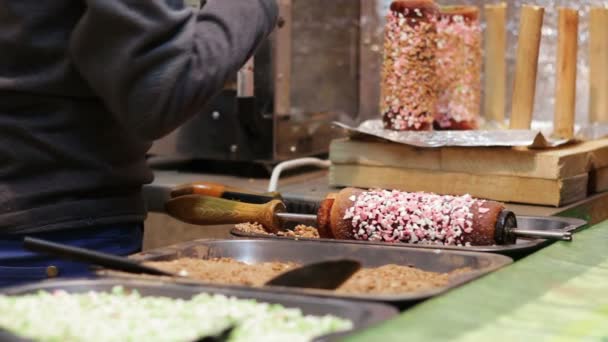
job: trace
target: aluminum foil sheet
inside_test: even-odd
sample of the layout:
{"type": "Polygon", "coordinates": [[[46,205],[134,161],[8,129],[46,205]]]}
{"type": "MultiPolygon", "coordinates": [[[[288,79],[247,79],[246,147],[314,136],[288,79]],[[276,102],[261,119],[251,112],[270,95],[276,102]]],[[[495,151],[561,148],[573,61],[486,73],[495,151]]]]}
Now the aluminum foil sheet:
{"type": "Polygon", "coordinates": [[[577,129],[575,129],[577,133],[576,134],[579,139],[586,140],[593,140],[600,139],[608,137],[608,125],[604,123],[594,123],[596,124],[588,125],[584,126],[577,129]]]}
{"type": "MultiPolygon", "coordinates": [[[[575,124],[574,129],[574,133],[576,140],[583,141],[602,139],[608,137],[608,124],[604,123],[596,123],[592,124],[575,124]]],[[[550,136],[553,131],[553,122],[548,121],[534,120],[531,126],[533,130],[539,131],[546,136],[550,136]]]]}
{"type": "Polygon", "coordinates": [[[537,120],[532,122],[532,130],[508,130],[501,127],[492,127],[486,124],[484,129],[472,131],[428,131],[424,132],[414,131],[396,131],[385,129],[381,120],[368,120],[357,126],[334,121],[334,125],[347,131],[351,137],[364,136],[372,137],[412,146],[426,148],[431,148],[455,146],[462,147],[524,147],[540,149],[557,147],[570,143],[608,138],[608,124],[602,124],[584,125],[578,124],[574,127],[575,139],[558,139],[551,137],[553,129],[553,123],[549,121],[543,121],[537,120]]]}
{"type": "Polygon", "coordinates": [[[367,120],[357,127],[351,126],[342,123],[334,122],[335,125],[346,130],[352,136],[370,136],[398,143],[417,147],[430,148],[446,147],[450,146],[469,147],[520,147],[541,148],[556,147],[572,142],[566,139],[551,139],[539,130],[486,130],[464,131],[428,131],[424,132],[414,131],[405,131],[401,132],[384,129],[383,124],[381,120],[367,120]]]}

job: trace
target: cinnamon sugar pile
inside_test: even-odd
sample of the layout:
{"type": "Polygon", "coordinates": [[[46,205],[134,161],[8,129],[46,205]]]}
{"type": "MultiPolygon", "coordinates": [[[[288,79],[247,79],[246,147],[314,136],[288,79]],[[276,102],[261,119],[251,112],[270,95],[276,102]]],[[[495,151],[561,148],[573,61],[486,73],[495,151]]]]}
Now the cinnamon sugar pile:
{"type": "Polygon", "coordinates": [[[263,225],[260,224],[256,222],[257,223],[244,223],[235,225],[235,228],[244,233],[258,234],[267,235],[273,235],[273,234],[266,231],[263,225]]]}
{"type": "Polygon", "coordinates": [[[316,228],[304,225],[300,225],[296,226],[293,230],[281,231],[274,233],[267,232],[264,227],[264,226],[258,223],[244,223],[235,225],[235,228],[245,233],[254,234],[295,238],[319,239],[320,236],[316,228]]]}
{"type": "MultiPolygon", "coordinates": [[[[260,287],[264,285],[267,281],[280,274],[299,265],[294,263],[286,262],[267,262],[250,265],[230,258],[213,259],[209,260],[182,258],[173,261],[145,263],[146,265],[170,272],[186,275],[190,278],[210,283],[230,285],[238,285],[260,287]]],[[[378,268],[366,268],[361,270],[339,288],[336,292],[348,294],[398,294],[428,290],[444,287],[448,285],[450,277],[469,271],[469,269],[462,269],[449,273],[440,273],[430,272],[407,266],[393,265],[386,265],[378,268]]]]}
{"type": "Polygon", "coordinates": [[[268,280],[279,274],[297,266],[295,263],[271,262],[251,265],[228,258],[221,258],[208,260],[188,258],[181,258],[173,261],[153,262],[148,262],[146,265],[194,279],[212,283],[251,286],[262,286],[268,280]]]}
{"type": "Polygon", "coordinates": [[[304,225],[298,225],[292,230],[278,232],[276,236],[281,236],[293,238],[298,238],[319,239],[320,237],[317,228],[312,227],[304,225]]]}

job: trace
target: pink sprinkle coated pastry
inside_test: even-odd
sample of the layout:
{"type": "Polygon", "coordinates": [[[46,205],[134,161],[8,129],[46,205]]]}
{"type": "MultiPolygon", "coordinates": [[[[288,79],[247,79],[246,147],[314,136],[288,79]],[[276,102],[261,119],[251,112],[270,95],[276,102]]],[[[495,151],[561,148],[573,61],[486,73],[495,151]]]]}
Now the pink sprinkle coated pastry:
{"type": "Polygon", "coordinates": [[[481,103],[482,38],[482,33],[478,18],[478,8],[474,6],[453,6],[442,8],[436,22],[437,34],[437,63],[438,85],[438,98],[435,119],[435,129],[455,129],[464,130],[477,129],[481,103]]]}
{"type": "Polygon", "coordinates": [[[385,128],[398,131],[419,130],[431,130],[437,104],[437,77],[436,68],[437,40],[436,19],[437,10],[433,1],[407,0],[393,2],[385,27],[384,56],[382,71],[381,90],[381,102],[380,107],[385,128]]]}
{"type": "Polygon", "coordinates": [[[468,195],[460,196],[443,196],[430,193],[411,193],[392,190],[374,190],[360,193],[349,198],[352,203],[351,207],[346,210],[343,219],[351,224],[353,235],[356,240],[386,242],[397,242],[444,245],[470,246],[467,236],[474,232],[476,216],[482,216],[491,210],[483,206],[487,201],[475,199],[468,195]]]}

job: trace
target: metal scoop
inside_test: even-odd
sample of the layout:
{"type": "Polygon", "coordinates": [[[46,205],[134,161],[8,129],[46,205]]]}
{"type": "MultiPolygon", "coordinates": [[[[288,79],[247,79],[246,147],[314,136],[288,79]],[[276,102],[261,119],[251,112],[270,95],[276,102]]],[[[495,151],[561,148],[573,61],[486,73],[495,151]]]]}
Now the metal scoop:
{"type": "MultiPolygon", "coordinates": [[[[336,289],[361,268],[361,264],[357,261],[345,259],[320,262],[306,265],[285,272],[267,282],[266,285],[276,286],[306,288],[332,290],[336,289]]],[[[73,261],[89,263],[113,270],[136,274],[144,274],[161,276],[184,277],[144,265],[139,262],[123,257],[98,252],[76,247],[33,238],[26,237],[24,241],[24,247],[29,250],[47,254],[73,261]]]]}

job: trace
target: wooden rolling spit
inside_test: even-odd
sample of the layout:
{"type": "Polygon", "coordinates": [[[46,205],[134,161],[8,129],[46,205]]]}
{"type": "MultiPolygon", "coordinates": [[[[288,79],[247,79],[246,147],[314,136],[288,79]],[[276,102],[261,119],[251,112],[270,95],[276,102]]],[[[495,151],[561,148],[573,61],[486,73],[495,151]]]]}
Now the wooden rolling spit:
{"type": "Polygon", "coordinates": [[[398,191],[380,190],[366,190],[348,188],[330,195],[322,201],[317,215],[290,214],[285,212],[285,208],[280,201],[273,201],[262,205],[237,202],[216,198],[197,195],[189,195],[173,198],[167,202],[166,209],[171,216],[188,223],[200,225],[213,225],[249,222],[262,223],[269,232],[276,232],[283,229],[287,221],[296,221],[303,224],[316,225],[322,238],[349,240],[396,242],[463,246],[474,245],[498,245],[514,243],[518,236],[523,237],[546,238],[568,240],[572,238],[571,233],[544,231],[525,231],[517,228],[517,220],[513,213],[506,210],[501,203],[476,199],[469,196],[443,196],[427,193],[411,193],[398,191]]]}

